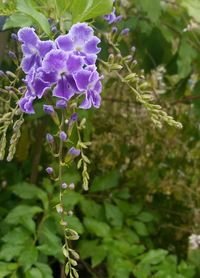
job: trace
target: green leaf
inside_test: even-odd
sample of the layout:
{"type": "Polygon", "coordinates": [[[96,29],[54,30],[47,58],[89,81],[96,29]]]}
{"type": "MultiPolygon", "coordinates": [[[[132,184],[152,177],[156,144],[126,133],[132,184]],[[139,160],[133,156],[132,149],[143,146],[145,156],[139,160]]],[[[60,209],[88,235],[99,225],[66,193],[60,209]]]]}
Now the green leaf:
{"type": "Polygon", "coordinates": [[[13,14],[8,18],[7,19],[3,27],[3,31],[4,30],[11,28],[22,27],[31,26],[33,23],[32,17],[31,19],[30,16],[28,16],[22,13],[18,12],[13,14]]]}
{"type": "Polygon", "coordinates": [[[152,265],[160,263],[161,261],[165,259],[165,258],[168,253],[168,251],[162,249],[159,249],[155,250],[151,250],[147,253],[141,256],[141,260],[140,264],[154,264],[152,265]]]}
{"type": "Polygon", "coordinates": [[[19,205],[15,207],[8,213],[8,214],[5,220],[7,224],[13,224],[24,223],[24,219],[25,221],[27,218],[31,219],[34,215],[40,212],[42,212],[42,210],[41,208],[37,206],[19,205]]]}
{"type": "Polygon", "coordinates": [[[95,192],[104,191],[108,190],[117,186],[119,181],[120,175],[118,171],[116,170],[110,171],[107,175],[98,177],[96,178],[95,179],[91,187],[91,192],[95,192]]]}
{"type": "Polygon", "coordinates": [[[67,224],[68,222],[68,227],[71,227],[69,228],[75,230],[78,234],[82,234],[84,232],[84,228],[82,224],[79,219],[75,216],[69,216],[66,218],[67,224]]]}
{"type": "Polygon", "coordinates": [[[193,48],[189,42],[185,39],[184,38],[181,42],[180,48],[179,51],[179,56],[177,64],[178,66],[178,71],[181,78],[183,78],[187,76],[190,72],[192,69],[192,64],[193,60],[197,55],[197,53],[193,48]]]}
{"type": "Polygon", "coordinates": [[[103,220],[103,216],[104,212],[103,210],[103,206],[99,204],[92,200],[86,199],[82,199],[80,203],[81,209],[85,216],[89,217],[90,218],[94,218],[99,220],[103,220]]]}
{"type": "Polygon", "coordinates": [[[82,198],[81,194],[73,191],[68,191],[67,193],[63,195],[63,202],[66,210],[71,210],[73,209],[75,205],[79,203],[79,200],[80,202],[82,198]]]}
{"type": "Polygon", "coordinates": [[[95,235],[100,237],[104,237],[108,236],[110,232],[110,228],[106,223],[95,220],[91,218],[84,218],[84,220],[83,222],[87,230],[91,233],[95,235]]]}
{"type": "Polygon", "coordinates": [[[30,17],[31,19],[32,20],[38,23],[39,25],[46,34],[50,35],[50,28],[48,20],[44,15],[36,10],[32,4],[33,3],[29,0],[18,0],[17,3],[17,10],[25,15],[30,17]]]}
{"type": "Polygon", "coordinates": [[[144,12],[148,14],[147,15],[152,22],[157,22],[161,14],[161,7],[160,0],[143,0],[141,1],[139,0],[138,3],[141,7],[144,12]]]}
{"type": "Polygon", "coordinates": [[[7,243],[1,246],[0,256],[0,260],[10,261],[14,258],[18,257],[20,253],[23,248],[23,245],[15,245],[7,243]]]}
{"type": "Polygon", "coordinates": [[[0,262],[0,276],[1,278],[6,277],[14,271],[17,270],[18,266],[18,264],[16,263],[10,263],[0,262]]]}
{"type": "Polygon", "coordinates": [[[200,23],[200,4],[199,0],[181,0],[181,2],[180,2],[182,6],[186,8],[190,16],[194,18],[196,21],[200,23]]]}
{"type": "Polygon", "coordinates": [[[111,223],[111,225],[121,227],[123,223],[123,215],[119,208],[116,206],[108,203],[104,203],[105,207],[106,216],[109,223],[111,223]]]}
{"type": "Polygon", "coordinates": [[[42,278],[53,278],[53,275],[52,270],[47,264],[41,263],[37,262],[39,263],[36,263],[36,267],[39,269],[42,274],[42,278]]]}
{"type": "Polygon", "coordinates": [[[138,235],[142,236],[146,236],[148,235],[148,231],[144,223],[139,221],[134,221],[131,223],[132,225],[135,229],[138,235]]]}
{"type": "Polygon", "coordinates": [[[153,221],[154,219],[154,215],[148,212],[142,212],[137,216],[137,220],[138,219],[143,222],[148,222],[146,223],[153,221]]]}
{"type": "Polygon", "coordinates": [[[44,278],[44,277],[41,272],[38,268],[32,267],[34,268],[32,268],[26,272],[26,276],[24,277],[29,278],[44,278]]]}
{"type": "Polygon", "coordinates": [[[96,249],[98,244],[98,240],[82,240],[81,242],[80,240],[79,246],[79,250],[81,257],[81,258],[85,259],[91,257],[94,253],[96,249]]]}
{"type": "Polygon", "coordinates": [[[34,185],[27,183],[23,183],[15,185],[11,188],[14,193],[18,196],[23,199],[28,199],[26,200],[33,199],[38,199],[42,200],[45,209],[49,208],[48,207],[48,199],[47,194],[43,190],[39,188],[34,185]]]}
{"type": "Polygon", "coordinates": [[[98,16],[108,14],[111,12],[113,4],[113,0],[73,0],[71,7],[72,19],[73,17],[73,23],[85,21],[91,18],[94,18],[98,16]]]}
{"type": "Polygon", "coordinates": [[[37,262],[38,252],[37,248],[33,245],[32,246],[32,242],[31,241],[28,245],[28,249],[27,246],[25,246],[21,253],[21,256],[19,258],[19,262],[24,266],[22,267],[26,270],[25,271],[28,269],[37,262]]]}
{"type": "Polygon", "coordinates": [[[93,252],[92,259],[92,266],[93,268],[100,264],[106,257],[107,255],[107,248],[104,247],[106,246],[101,245],[99,247],[98,245],[95,249],[95,252],[93,252]]]}
{"type": "Polygon", "coordinates": [[[30,234],[27,230],[22,227],[17,227],[15,228],[7,233],[7,234],[2,237],[2,241],[3,241],[10,244],[17,245],[24,244],[29,238],[30,240],[30,234]]]}

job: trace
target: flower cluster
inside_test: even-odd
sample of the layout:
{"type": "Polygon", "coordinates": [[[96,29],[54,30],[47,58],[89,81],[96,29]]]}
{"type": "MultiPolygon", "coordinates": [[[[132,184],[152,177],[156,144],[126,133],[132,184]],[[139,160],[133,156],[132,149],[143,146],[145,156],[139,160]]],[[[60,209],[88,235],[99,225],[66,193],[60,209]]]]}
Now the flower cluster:
{"type": "MultiPolygon", "coordinates": [[[[50,91],[56,99],[56,107],[61,108],[66,107],[67,103],[72,97],[83,95],[85,96],[79,108],[88,109],[92,106],[99,108],[101,100],[100,94],[102,89],[101,78],[97,70],[96,65],[97,55],[101,49],[97,46],[101,41],[95,36],[92,28],[85,23],[78,23],[73,25],[67,35],[61,35],[54,41],[49,40],[45,41],[41,41],[38,37],[33,28],[26,27],[19,30],[18,35],[18,39],[22,44],[23,59],[22,60],[21,66],[26,75],[24,81],[27,87],[27,90],[24,96],[20,99],[19,104],[22,111],[29,114],[34,113],[33,103],[36,99],[40,99],[45,96],[47,91],[50,91]]],[[[44,108],[46,109],[47,105],[44,108]]]]}

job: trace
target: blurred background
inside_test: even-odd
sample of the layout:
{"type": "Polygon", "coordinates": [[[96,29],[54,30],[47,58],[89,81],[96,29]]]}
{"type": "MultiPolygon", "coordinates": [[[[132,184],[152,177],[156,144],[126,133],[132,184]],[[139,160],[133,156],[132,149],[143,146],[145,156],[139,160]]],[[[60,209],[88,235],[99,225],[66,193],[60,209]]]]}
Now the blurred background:
{"type": "MultiPolygon", "coordinates": [[[[75,165],[65,171],[66,182],[75,182],[77,191],[66,194],[64,199],[67,210],[74,210],[74,215],[66,218],[69,225],[80,233],[80,239],[71,245],[80,253],[81,258],[78,265],[80,277],[111,278],[146,278],[150,277],[161,278],[200,278],[200,97],[200,0],[121,0],[116,3],[117,13],[123,15],[123,20],[117,24],[119,30],[130,28],[129,35],[119,40],[119,48],[124,56],[131,54],[137,62],[135,71],[142,72],[154,95],[155,103],[160,104],[165,111],[183,124],[182,131],[164,124],[161,129],[156,128],[143,106],[137,102],[127,86],[119,81],[113,74],[105,76],[101,109],[81,112],[79,116],[87,118],[87,127],[84,131],[84,140],[93,142],[86,152],[91,161],[89,168],[90,178],[90,190],[84,193],[81,188],[81,176],[75,165]],[[133,45],[137,49],[132,55],[130,50],[133,45]]],[[[42,278],[63,277],[62,233],[59,224],[59,217],[54,209],[58,196],[58,187],[47,178],[45,172],[46,165],[56,166],[49,152],[49,148],[45,142],[45,134],[53,130],[52,120],[39,109],[37,115],[25,117],[14,159],[10,163],[5,160],[0,162],[0,277],[24,278],[42,278]]],[[[16,1],[3,1],[0,5],[0,69],[5,72],[9,70],[15,72],[16,65],[8,54],[9,49],[14,51],[18,57],[22,56],[16,43],[9,37],[23,25],[34,25],[39,31],[39,27],[32,17],[28,22],[18,14],[18,19],[11,20],[3,30],[6,17],[18,13],[16,1]]],[[[110,32],[110,26],[99,16],[94,24],[96,31],[102,39],[100,58],[106,61],[112,51],[103,34],[110,32]]],[[[35,1],[29,1],[37,11],[56,22],[54,1],[35,1]]],[[[2,118],[6,110],[5,104],[0,101],[0,115],[2,118]]],[[[7,133],[8,149],[12,130],[10,126],[7,133]]],[[[8,85],[6,79],[0,79],[0,88],[8,85]]],[[[0,138],[2,138],[2,130],[0,125],[0,138]]]]}

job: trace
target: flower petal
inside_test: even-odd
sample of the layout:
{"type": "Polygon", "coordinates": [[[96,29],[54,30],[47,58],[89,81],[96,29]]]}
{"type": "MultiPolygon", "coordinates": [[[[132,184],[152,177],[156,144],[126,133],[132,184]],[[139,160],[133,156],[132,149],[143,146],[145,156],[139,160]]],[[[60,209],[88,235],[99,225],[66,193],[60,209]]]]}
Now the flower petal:
{"type": "Polygon", "coordinates": [[[19,41],[25,44],[32,45],[32,46],[36,46],[36,45],[39,40],[38,36],[36,35],[35,30],[34,28],[26,27],[22,28],[18,31],[18,37],[19,41]]]}
{"type": "Polygon", "coordinates": [[[67,55],[64,51],[60,50],[51,50],[45,57],[43,61],[42,66],[44,70],[44,71],[49,72],[59,72],[57,73],[65,72],[66,70],[66,63],[67,55]]]}
{"type": "Polygon", "coordinates": [[[72,51],[73,49],[73,42],[69,36],[70,35],[61,35],[56,39],[56,43],[58,47],[59,48],[65,51],[72,51]]]}
{"type": "Polygon", "coordinates": [[[67,60],[67,67],[68,73],[72,74],[78,71],[82,68],[83,64],[83,59],[81,57],[73,55],[70,55],[67,60]]]}
{"type": "Polygon", "coordinates": [[[100,39],[95,36],[93,36],[92,39],[91,39],[86,43],[84,47],[84,51],[88,54],[96,54],[100,52],[101,50],[102,49],[97,47],[97,46],[100,42],[100,39]]]}
{"type": "Polygon", "coordinates": [[[91,38],[93,34],[93,30],[92,28],[87,25],[89,24],[83,23],[76,23],[78,24],[73,25],[69,31],[68,35],[76,45],[78,44],[82,45],[86,42],[91,38]]]}
{"type": "Polygon", "coordinates": [[[73,96],[75,92],[74,91],[71,87],[69,83],[66,78],[62,78],[61,80],[60,78],[56,86],[53,91],[53,96],[54,96],[64,99],[68,100],[73,96]]]}
{"type": "Polygon", "coordinates": [[[35,68],[40,67],[41,63],[40,57],[36,54],[32,55],[29,55],[23,58],[21,64],[22,68],[25,73],[27,73],[33,68],[35,68]]]}
{"type": "Polygon", "coordinates": [[[38,44],[38,48],[40,55],[42,58],[49,52],[56,47],[55,46],[55,45],[53,41],[49,40],[47,41],[40,41],[38,44]]]}
{"type": "Polygon", "coordinates": [[[76,85],[79,91],[85,91],[87,88],[89,84],[89,80],[91,73],[90,71],[86,70],[81,70],[81,71],[74,75],[74,79],[76,83],[76,85]]]}

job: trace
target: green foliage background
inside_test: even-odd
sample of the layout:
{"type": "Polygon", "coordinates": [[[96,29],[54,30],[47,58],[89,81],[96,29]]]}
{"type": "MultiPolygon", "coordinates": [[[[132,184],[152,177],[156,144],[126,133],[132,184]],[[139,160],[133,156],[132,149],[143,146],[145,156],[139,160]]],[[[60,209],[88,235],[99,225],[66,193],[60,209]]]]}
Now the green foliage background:
{"type": "MultiPolygon", "coordinates": [[[[200,177],[199,173],[200,133],[199,127],[200,115],[200,4],[198,0],[141,0],[129,1],[123,0],[116,10],[124,16],[124,21],[118,24],[119,29],[130,28],[129,36],[121,40],[119,47],[124,55],[128,55],[132,45],[136,45],[137,72],[142,70],[155,95],[156,101],[171,115],[183,124],[183,129],[179,130],[164,125],[161,130],[156,129],[144,108],[137,103],[127,87],[114,76],[105,76],[101,109],[79,115],[87,118],[88,127],[84,132],[85,139],[93,142],[88,151],[88,156],[92,162],[89,169],[91,177],[89,192],[82,192],[80,174],[75,165],[66,171],[65,176],[66,182],[75,182],[76,192],[67,192],[64,199],[67,210],[74,210],[74,216],[66,218],[69,226],[77,231],[81,237],[73,246],[80,253],[79,270],[80,277],[139,278],[186,278],[199,277],[200,273],[199,265],[200,257],[199,249],[192,250],[188,240],[190,234],[200,234],[200,193],[199,189],[200,177]]],[[[1,219],[0,234],[1,238],[0,257],[0,277],[25,278],[43,278],[62,277],[62,265],[64,261],[62,253],[62,235],[57,214],[54,208],[58,201],[58,185],[50,183],[44,172],[45,166],[51,164],[55,166],[43,139],[46,131],[51,131],[52,121],[41,112],[38,117],[27,117],[23,126],[21,138],[17,146],[16,158],[12,163],[1,162],[0,173],[0,215],[1,219]],[[36,168],[32,163],[39,151],[42,156],[36,168]]],[[[110,30],[100,16],[111,11],[112,1],[91,0],[77,1],[36,1],[17,0],[0,4],[1,15],[11,15],[4,25],[4,29],[35,25],[44,37],[52,35],[47,18],[51,17],[55,21],[59,20],[61,30],[66,31],[72,23],[96,18],[95,27],[99,34],[110,30]]],[[[110,50],[108,44],[102,35],[102,45],[101,59],[106,60],[110,50]]],[[[8,58],[0,62],[3,70],[15,67],[8,58]]]]}

